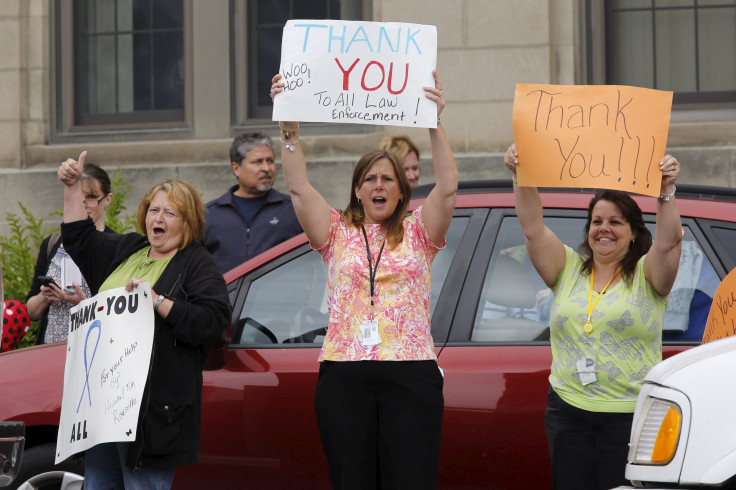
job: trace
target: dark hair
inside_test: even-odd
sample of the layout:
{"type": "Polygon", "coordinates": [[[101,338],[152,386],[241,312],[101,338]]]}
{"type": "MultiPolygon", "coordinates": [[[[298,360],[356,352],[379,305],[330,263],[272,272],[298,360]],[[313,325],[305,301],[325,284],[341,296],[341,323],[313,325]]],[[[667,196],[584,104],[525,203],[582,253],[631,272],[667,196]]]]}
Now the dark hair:
{"type": "Polygon", "coordinates": [[[201,241],[204,237],[205,224],[204,215],[205,206],[199,194],[193,185],[180,179],[162,179],[148,190],[140,202],[137,217],[137,226],[147,235],[145,219],[151,202],[157,192],[161,190],[166,192],[168,201],[181,215],[183,219],[183,229],[184,235],[179,248],[181,250],[195,242],[201,241]]]}
{"type": "Polygon", "coordinates": [[[248,152],[254,148],[264,145],[269,147],[274,152],[274,144],[272,139],[268,135],[258,132],[251,132],[242,134],[233,140],[230,150],[230,155],[231,161],[240,164],[246,157],[248,152]]]}
{"type": "Polygon", "coordinates": [[[352,180],[349,203],[347,209],[342,213],[347,223],[356,227],[364,223],[365,217],[364,211],[355,192],[364,182],[367,174],[375,162],[381,159],[387,159],[392,163],[400,190],[403,196],[393,213],[382,225],[390,249],[394,248],[403,241],[403,221],[408,211],[408,205],[411,198],[411,187],[407,178],[402,164],[396,155],[390,151],[377,149],[362,156],[355,166],[352,180]]]}
{"type": "Polygon", "coordinates": [[[100,167],[91,163],[86,163],[81,180],[87,180],[91,179],[95,180],[99,183],[104,196],[106,196],[111,193],[111,182],[108,173],[100,167]]]}
{"type": "Polygon", "coordinates": [[[591,224],[593,210],[596,204],[602,200],[616,205],[631,228],[634,239],[630,244],[629,250],[622,261],[622,276],[628,285],[631,285],[636,266],[640,258],[648,252],[652,244],[652,236],[643,219],[642,211],[634,200],[626,192],[611,190],[605,190],[596,194],[590,202],[586,224],[584,230],[584,239],[580,246],[581,254],[585,259],[580,271],[590,274],[593,264],[593,253],[588,241],[588,236],[591,224]]]}

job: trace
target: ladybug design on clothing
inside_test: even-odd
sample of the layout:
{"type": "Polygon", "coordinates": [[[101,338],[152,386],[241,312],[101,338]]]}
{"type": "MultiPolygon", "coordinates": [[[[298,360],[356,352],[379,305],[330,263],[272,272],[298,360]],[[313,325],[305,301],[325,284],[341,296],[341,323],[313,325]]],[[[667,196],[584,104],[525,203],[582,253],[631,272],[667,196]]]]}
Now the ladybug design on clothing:
{"type": "Polygon", "coordinates": [[[26,305],[16,300],[5,300],[3,307],[3,316],[2,335],[0,339],[0,352],[3,352],[16,349],[18,343],[25,335],[28,332],[31,322],[27,312],[26,305]]]}

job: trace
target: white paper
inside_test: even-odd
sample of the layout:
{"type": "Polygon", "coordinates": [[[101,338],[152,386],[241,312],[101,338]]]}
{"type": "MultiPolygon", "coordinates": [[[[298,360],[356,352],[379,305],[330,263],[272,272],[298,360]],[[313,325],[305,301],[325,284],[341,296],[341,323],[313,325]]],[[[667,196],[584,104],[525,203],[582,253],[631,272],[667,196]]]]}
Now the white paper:
{"type": "Polygon", "coordinates": [[[80,270],[71,258],[65,257],[61,264],[62,270],[61,272],[62,282],[61,286],[65,292],[74,293],[75,289],[72,283],[82,284],[82,275],[80,270]]]}
{"type": "Polygon", "coordinates": [[[597,378],[597,372],[595,368],[595,360],[591,357],[583,357],[576,362],[576,365],[581,382],[583,386],[596,382],[597,378]]]}
{"type": "Polygon", "coordinates": [[[55,463],[59,462],[74,454],[103,442],[134,441],[143,392],[149,368],[153,340],[154,320],[150,284],[144,283],[128,294],[124,288],[112,289],[82,301],[71,310],[64,379],[64,387],[55,463]]]}
{"type": "Polygon", "coordinates": [[[274,98],[273,121],[303,121],[368,124],[434,128],[437,122],[437,104],[426,98],[423,86],[434,87],[432,71],[436,68],[437,48],[436,26],[418,24],[324,20],[289,20],[283,30],[280,72],[286,89],[274,98]]]}

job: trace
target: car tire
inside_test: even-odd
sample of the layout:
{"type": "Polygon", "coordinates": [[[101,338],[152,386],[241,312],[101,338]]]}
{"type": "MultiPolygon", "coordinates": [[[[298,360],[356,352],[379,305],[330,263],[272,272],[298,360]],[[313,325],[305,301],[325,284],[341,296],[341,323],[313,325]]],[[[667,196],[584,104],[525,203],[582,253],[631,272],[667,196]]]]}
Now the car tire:
{"type": "Polygon", "coordinates": [[[84,471],[84,456],[73,456],[57,465],[54,464],[56,447],[55,443],[47,443],[27,449],[24,453],[21,465],[21,470],[13,483],[9,488],[13,490],[18,489],[23,490],[27,489],[40,490],[78,490],[82,488],[84,471]]]}

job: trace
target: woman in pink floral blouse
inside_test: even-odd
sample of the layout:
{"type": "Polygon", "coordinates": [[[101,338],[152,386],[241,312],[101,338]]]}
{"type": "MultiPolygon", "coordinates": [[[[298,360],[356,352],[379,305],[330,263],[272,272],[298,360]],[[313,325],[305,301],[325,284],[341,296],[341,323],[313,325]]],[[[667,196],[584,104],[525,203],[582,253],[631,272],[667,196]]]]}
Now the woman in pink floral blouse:
{"type": "MultiPolygon", "coordinates": [[[[309,182],[297,122],[281,122],[282,164],[297,216],[313,247],[322,255],[328,271],[329,308],[330,316],[328,331],[319,359],[321,366],[315,397],[315,405],[323,447],[328,460],[334,488],[434,488],[437,482],[443,401],[443,379],[434,354],[430,320],[430,270],[433,259],[445,243],[445,235],[452,219],[458,178],[455,161],[438,117],[445,105],[441,83],[435,71],[435,87],[424,87],[427,98],[437,103],[438,126],[429,130],[436,183],[423,205],[408,215],[411,188],[399,159],[391,152],[377,149],[361,157],[354,170],[347,210],[334,210],[309,182]]],[[[284,90],[280,75],[273,77],[272,97],[284,90]]]]}

